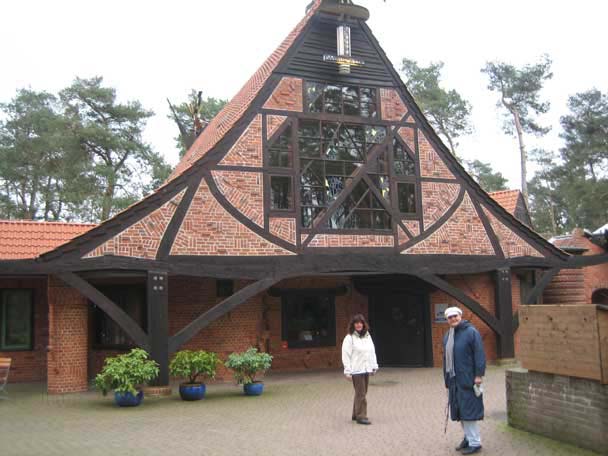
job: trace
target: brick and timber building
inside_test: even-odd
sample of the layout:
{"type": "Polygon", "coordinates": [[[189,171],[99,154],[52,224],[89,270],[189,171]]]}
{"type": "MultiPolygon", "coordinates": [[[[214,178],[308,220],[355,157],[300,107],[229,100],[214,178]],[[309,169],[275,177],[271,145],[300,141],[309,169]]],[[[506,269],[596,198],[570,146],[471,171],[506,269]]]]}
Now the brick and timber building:
{"type": "Polygon", "coordinates": [[[254,345],[274,355],[274,369],[339,368],[340,347],[350,315],[361,312],[369,316],[381,366],[432,366],[441,364],[441,339],[448,326],[441,319],[444,307],[457,304],[480,330],[490,359],[514,358],[518,305],[537,301],[558,270],[605,262],[606,256],[575,258],[545,240],[480,188],[455,159],[431,127],[367,25],[368,11],[347,1],[315,0],[308,7],[304,18],[193,143],[166,183],[152,194],[112,218],[35,258],[0,260],[2,304],[5,313],[2,357],[7,351],[15,359],[13,380],[45,380],[51,393],[84,390],[107,356],[137,345],[146,349],[162,368],[158,384],[167,385],[169,357],[182,348],[213,350],[222,355],[254,345]]]}

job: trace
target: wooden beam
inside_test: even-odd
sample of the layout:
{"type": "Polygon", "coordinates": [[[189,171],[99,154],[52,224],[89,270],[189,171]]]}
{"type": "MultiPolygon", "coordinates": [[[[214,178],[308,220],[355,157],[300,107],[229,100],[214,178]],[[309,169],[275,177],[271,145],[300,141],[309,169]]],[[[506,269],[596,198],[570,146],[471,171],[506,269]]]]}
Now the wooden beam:
{"type": "Polygon", "coordinates": [[[150,347],[148,336],[134,320],[116,304],[88,282],[72,272],[65,272],[57,275],[60,279],[78,291],[105,312],[136,344],[147,351],[149,351],[150,347]]]}
{"type": "Polygon", "coordinates": [[[164,386],[169,385],[169,326],[168,303],[168,275],[162,272],[148,271],[147,278],[147,290],[148,328],[151,358],[159,364],[160,371],[155,383],[158,386],[164,386]]]}
{"type": "Polygon", "coordinates": [[[511,271],[509,268],[503,268],[496,271],[495,278],[495,304],[496,314],[499,319],[502,328],[502,332],[497,334],[497,355],[499,359],[515,358],[513,319],[511,271]]]}
{"type": "Polygon", "coordinates": [[[601,264],[608,263],[608,253],[598,255],[580,256],[572,256],[568,258],[567,263],[567,268],[577,268],[597,265],[601,264]]]}
{"type": "Polygon", "coordinates": [[[471,310],[476,315],[484,321],[495,333],[500,335],[502,332],[502,326],[498,319],[488,311],[478,302],[467,295],[458,288],[437,276],[432,274],[416,274],[415,275],[456,299],[471,310]]]}
{"type": "Polygon", "coordinates": [[[541,296],[545,289],[552,280],[559,272],[562,269],[558,268],[552,268],[545,272],[544,273],[541,279],[535,286],[524,298],[524,302],[521,303],[525,305],[535,304],[539,297],[541,296]]]}
{"type": "Polygon", "coordinates": [[[169,352],[172,353],[176,351],[204,328],[219,318],[245,302],[250,298],[263,291],[269,288],[276,283],[283,279],[283,277],[272,277],[263,279],[248,285],[201,315],[169,339],[169,352]]]}

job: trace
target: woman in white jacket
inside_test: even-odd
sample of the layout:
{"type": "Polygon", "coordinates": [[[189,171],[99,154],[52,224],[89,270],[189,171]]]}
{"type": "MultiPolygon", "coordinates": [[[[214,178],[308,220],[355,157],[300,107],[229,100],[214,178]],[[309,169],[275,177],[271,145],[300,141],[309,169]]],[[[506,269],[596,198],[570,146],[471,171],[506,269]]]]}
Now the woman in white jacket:
{"type": "Polygon", "coordinates": [[[353,316],[349,324],[348,333],[343,340],[342,349],[342,359],[344,367],[344,374],[348,380],[352,379],[355,392],[352,419],[359,424],[367,425],[371,424],[367,416],[367,404],[366,397],[369,379],[369,374],[374,375],[378,368],[374,344],[368,330],[368,325],[363,315],[359,314],[353,316]]]}

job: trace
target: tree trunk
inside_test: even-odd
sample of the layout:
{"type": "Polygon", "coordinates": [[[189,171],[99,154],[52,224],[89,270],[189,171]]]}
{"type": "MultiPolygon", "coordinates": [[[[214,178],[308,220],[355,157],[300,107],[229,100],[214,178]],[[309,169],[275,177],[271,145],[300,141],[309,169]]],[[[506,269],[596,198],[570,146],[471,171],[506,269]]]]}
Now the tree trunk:
{"type": "Polygon", "coordinates": [[[109,178],[107,186],[103,196],[102,205],[101,221],[107,220],[110,215],[113,203],[113,199],[115,188],[115,180],[113,176],[109,178]]]}
{"type": "Polygon", "coordinates": [[[519,114],[517,110],[513,109],[510,111],[513,115],[519,144],[520,151],[521,173],[521,188],[523,196],[527,205],[529,203],[527,183],[527,153],[524,142],[523,137],[523,129],[521,123],[519,114]]]}

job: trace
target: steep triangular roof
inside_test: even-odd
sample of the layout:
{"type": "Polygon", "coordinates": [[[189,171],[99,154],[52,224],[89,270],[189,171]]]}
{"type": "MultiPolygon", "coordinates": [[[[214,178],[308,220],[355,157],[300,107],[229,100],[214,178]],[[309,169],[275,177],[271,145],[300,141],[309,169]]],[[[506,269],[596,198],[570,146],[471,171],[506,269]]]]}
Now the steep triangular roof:
{"type": "MultiPolygon", "coordinates": [[[[429,124],[365,22],[360,20],[351,22],[353,45],[367,64],[361,68],[354,67],[350,75],[338,76],[335,67],[322,59],[323,53],[334,50],[336,17],[321,11],[323,0],[315,0],[305,17],[240,91],[225,107],[193,144],[166,183],[154,193],[82,236],[44,256],[47,261],[65,255],[75,259],[112,255],[154,260],[183,256],[275,256],[292,255],[309,251],[323,252],[327,249],[346,248],[370,251],[369,247],[406,254],[444,254],[495,255],[500,258],[547,255],[563,259],[567,256],[516,219],[479,187],[452,155],[429,124]],[[273,215],[269,209],[267,189],[270,172],[264,165],[265,146],[306,112],[303,100],[304,80],[323,81],[330,73],[336,84],[365,85],[377,89],[382,124],[416,162],[417,217],[395,217],[394,232],[338,235],[318,229],[307,231],[300,229],[298,216],[273,215]],[[480,236],[479,242],[471,242],[469,247],[456,244],[460,239],[480,236]]],[[[366,175],[366,164],[357,178],[387,211],[392,211],[366,175]]]]}

